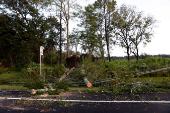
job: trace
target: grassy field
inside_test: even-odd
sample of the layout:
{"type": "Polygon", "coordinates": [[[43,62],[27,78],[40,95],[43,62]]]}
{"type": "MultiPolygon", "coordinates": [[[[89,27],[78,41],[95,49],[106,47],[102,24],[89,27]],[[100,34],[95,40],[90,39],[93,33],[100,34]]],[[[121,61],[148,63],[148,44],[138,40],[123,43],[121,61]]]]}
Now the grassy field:
{"type": "Polygon", "coordinates": [[[30,90],[26,87],[20,86],[12,85],[0,85],[0,89],[3,90],[30,90]]]}

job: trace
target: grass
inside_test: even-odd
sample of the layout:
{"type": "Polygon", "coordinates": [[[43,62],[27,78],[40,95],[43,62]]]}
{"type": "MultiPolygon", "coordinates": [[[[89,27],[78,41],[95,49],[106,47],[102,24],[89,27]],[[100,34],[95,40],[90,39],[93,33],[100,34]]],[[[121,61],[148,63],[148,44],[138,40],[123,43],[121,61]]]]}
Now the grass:
{"type": "MultiPolygon", "coordinates": [[[[166,92],[170,92],[170,77],[140,77],[142,78],[138,78],[134,81],[137,82],[143,82],[151,84],[153,84],[155,88],[156,87],[156,90],[166,92]],[[156,86],[157,84],[159,87],[156,86]]],[[[2,68],[0,67],[0,82],[2,82],[1,80],[12,79],[9,82],[11,81],[12,82],[24,82],[24,81],[20,79],[21,74],[21,73],[16,71],[4,68],[2,68]],[[20,80],[13,80],[15,79],[19,79],[20,80]]],[[[89,88],[85,87],[69,87],[69,90],[72,91],[87,92],[91,93],[106,92],[108,91],[107,87],[93,87],[89,88]]],[[[28,88],[21,86],[13,85],[9,85],[9,84],[7,85],[0,85],[0,89],[5,90],[28,90],[28,88]]],[[[130,80],[129,82],[131,82],[131,80],[132,79],[127,79],[130,80]]],[[[48,68],[50,68],[49,66],[48,68]]],[[[8,80],[6,81],[8,82],[8,80]]],[[[129,81],[125,81],[127,82],[129,81]]]]}
{"type": "Polygon", "coordinates": [[[20,72],[12,71],[8,71],[10,72],[7,72],[0,74],[0,79],[19,79],[20,77],[20,72]]]}
{"type": "Polygon", "coordinates": [[[135,81],[140,82],[148,82],[154,84],[162,84],[162,82],[170,82],[170,77],[142,77],[144,78],[139,78],[135,81]]]}
{"type": "Polygon", "coordinates": [[[30,90],[26,87],[20,86],[10,85],[0,85],[0,89],[3,90],[30,90]]]}
{"type": "Polygon", "coordinates": [[[0,67],[0,80],[5,79],[19,79],[21,74],[20,72],[16,71],[13,70],[15,69],[9,69],[0,67]]]}
{"type": "Polygon", "coordinates": [[[100,92],[104,92],[108,89],[97,87],[90,87],[92,88],[85,87],[69,87],[69,91],[74,91],[85,92],[96,93],[100,92]]]}
{"type": "Polygon", "coordinates": [[[6,68],[0,67],[0,73],[3,73],[8,71],[10,69],[6,68]]]}

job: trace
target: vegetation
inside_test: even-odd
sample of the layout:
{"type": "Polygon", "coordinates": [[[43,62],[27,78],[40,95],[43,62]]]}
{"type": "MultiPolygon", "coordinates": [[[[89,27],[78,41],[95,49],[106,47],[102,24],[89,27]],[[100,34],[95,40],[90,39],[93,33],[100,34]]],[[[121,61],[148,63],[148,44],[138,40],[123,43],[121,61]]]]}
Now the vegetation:
{"type": "Polygon", "coordinates": [[[151,37],[153,33],[153,28],[155,27],[155,23],[156,21],[153,17],[147,16],[146,17],[141,13],[143,12],[137,12],[135,8],[135,7],[123,5],[115,12],[114,11],[112,22],[113,31],[120,46],[126,49],[127,57],[128,55],[128,60],[130,60],[130,53],[133,53],[137,60],[138,62],[139,56],[139,49],[138,47],[140,43],[142,43],[146,44],[149,42],[151,42],[151,37]]]}
{"type": "MultiPolygon", "coordinates": [[[[145,72],[162,68],[170,67],[170,58],[160,57],[150,57],[147,55],[143,55],[139,56],[139,44],[143,43],[146,44],[151,41],[151,38],[156,21],[152,16],[145,17],[143,13],[137,11],[134,7],[123,5],[119,8],[116,8],[116,0],[97,0],[92,4],[87,6],[83,12],[74,0],[33,0],[1,0],[0,13],[0,84],[13,84],[18,83],[30,89],[41,89],[49,83],[55,83],[54,90],[49,90],[48,94],[59,94],[61,91],[76,90],[76,88],[68,88],[76,83],[83,81],[83,77],[86,77],[96,88],[87,89],[90,92],[101,91],[103,90],[115,93],[128,93],[164,91],[169,91],[170,83],[169,74],[170,76],[170,70],[164,70],[145,74],[145,72]],[[79,53],[76,48],[76,52],[70,50],[70,46],[80,47],[86,52],[99,57],[100,58],[92,63],[91,58],[84,59],[82,62],[79,62],[78,66],[68,74],[64,80],[58,80],[63,76],[65,76],[69,69],[64,66],[65,62],[65,58],[71,55],[71,53],[79,53]],[[126,49],[127,51],[127,57],[121,58],[120,60],[115,58],[110,57],[111,46],[116,46],[116,44],[126,49]],[[74,29],[70,35],[69,33],[69,22],[70,18],[75,19],[78,17],[80,20],[79,29],[74,29]],[[55,4],[61,13],[56,16],[44,16],[43,11],[50,12],[49,8],[55,4]],[[44,46],[44,54],[42,57],[42,74],[40,77],[40,46],[44,46]],[[106,52],[108,61],[106,61],[104,55],[106,52]],[[134,56],[130,56],[132,52],[134,56]],[[132,57],[137,59],[135,61],[132,57]],[[76,8],[75,12],[72,11],[76,8]]],[[[0,89],[8,89],[8,87],[4,86],[0,89]]],[[[16,86],[18,89],[23,88],[22,86],[16,86]]],[[[86,88],[82,88],[82,90],[86,90],[86,88]]],[[[37,92],[41,94],[43,92],[37,92]]]]}
{"type": "MultiPolygon", "coordinates": [[[[114,93],[137,93],[150,92],[169,91],[170,85],[170,81],[169,77],[170,73],[170,70],[166,70],[145,74],[140,75],[140,73],[152,70],[169,67],[170,63],[170,58],[154,57],[149,57],[151,58],[141,59],[137,62],[136,60],[116,60],[109,62],[102,62],[100,59],[92,63],[90,58],[84,59],[78,66],[78,67],[73,70],[63,81],[57,82],[62,75],[64,74],[67,69],[63,66],[53,66],[42,65],[42,76],[39,76],[39,64],[31,63],[28,68],[24,69],[20,72],[12,71],[9,69],[1,68],[2,73],[0,76],[1,84],[8,84],[17,82],[24,83],[24,87],[28,87],[30,89],[43,89],[46,84],[51,83],[55,83],[54,91],[50,90],[47,92],[52,95],[54,94],[58,94],[62,91],[76,91],[74,90],[80,91],[97,92],[108,91],[114,93]],[[92,84],[94,88],[89,88],[81,87],[75,88],[67,87],[84,80],[83,77],[87,77],[87,78],[92,84]]],[[[0,89],[9,89],[8,86],[4,86],[0,89]]],[[[18,86],[18,89],[28,89],[22,87],[18,86]]],[[[13,86],[16,87],[17,89],[17,86],[13,86]]],[[[14,89],[16,88],[11,88],[14,89]]]]}
{"type": "Polygon", "coordinates": [[[29,90],[29,88],[18,85],[0,85],[0,89],[5,90],[29,90]]]}
{"type": "Polygon", "coordinates": [[[145,17],[140,13],[138,13],[134,7],[128,7],[123,4],[120,8],[116,8],[116,0],[97,0],[92,4],[86,7],[84,11],[81,10],[79,5],[73,0],[62,1],[60,0],[40,0],[42,1],[34,0],[25,0],[21,2],[20,0],[12,1],[0,0],[2,5],[0,9],[1,14],[0,17],[0,52],[3,54],[0,54],[0,62],[6,67],[10,67],[15,66],[17,70],[22,70],[22,68],[27,68],[31,62],[40,63],[40,46],[44,46],[44,58],[42,58],[42,63],[43,61],[47,64],[59,64],[59,59],[61,59],[61,63],[64,63],[65,57],[69,56],[71,51],[70,48],[70,44],[76,45],[77,48],[79,43],[80,46],[84,51],[97,56],[102,57],[102,61],[106,60],[104,59],[104,53],[108,54],[108,60],[111,61],[110,55],[110,51],[111,45],[114,45],[117,41],[123,47],[127,48],[128,61],[129,59],[130,53],[134,53],[138,61],[138,46],[141,42],[146,43],[151,41],[150,37],[154,32],[147,32],[154,27],[156,21],[151,17],[145,17]],[[71,17],[74,18],[79,18],[80,22],[79,26],[83,28],[81,31],[76,30],[69,34],[69,21],[71,17]],[[48,8],[55,4],[58,10],[59,9],[61,15],[53,16],[49,15],[45,17],[42,11],[49,11],[53,10],[48,8]],[[127,37],[122,38],[121,31],[126,31],[127,37]],[[64,39],[64,27],[66,27],[66,32],[67,36],[64,39]],[[60,55],[57,53],[61,53],[61,46],[64,51],[60,55]],[[64,20],[64,23],[60,22],[61,23],[57,22],[60,20],[64,20]],[[105,45],[107,48],[107,52],[105,50],[105,45]],[[65,39],[67,39],[66,45],[65,43],[65,39]],[[123,42],[125,39],[127,43],[123,42]],[[75,38],[77,43],[75,44],[75,38]]]}

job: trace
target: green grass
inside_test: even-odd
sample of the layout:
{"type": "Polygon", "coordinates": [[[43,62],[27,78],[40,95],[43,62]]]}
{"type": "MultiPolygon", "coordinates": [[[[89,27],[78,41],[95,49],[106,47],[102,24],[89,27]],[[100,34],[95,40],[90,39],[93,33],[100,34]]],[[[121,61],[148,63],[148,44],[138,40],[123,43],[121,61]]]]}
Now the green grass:
{"type": "Polygon", "coordinates": [[[3,90],[28,90],[28,88],[26,87],[21,86],[9,85],[0,85],[0,89],[3,90]]]}
{"type": "Polygon", "coordinates": [[[3,73],[8,71],[9,69],[8,68],[4,68],[0,67],[0,73],[3,73]]]}
{"type": "Polygon", "coordinates": [[[170,82],[170,77],[142,77],[144,78],[139,78],[135,81],[140,82],[148,82],[154,84],[161,84],[163,82],[170,82]]]}
{"type": "Polygon", "coordinates": [[[13,70],[15,69],[11,69],[5,68],[0,67],[0,80],[5,79],[19,79],[21,74],[20,72],[16,71],[13,70]]]}
{"type": "Polygon", "coordinates": [[[96,93],[101,92],[105,92],[107,90],[105,88],[95,87],[87,88],[89,87],[69,87],[69,91],[74,91],[85,92],[96,93]]]}
{"type": "Polygon", "coordinates": [[[13,71],[10,71],[0,74],[0,79],[19,79],[20,77],[20,72],[13,71]]]}

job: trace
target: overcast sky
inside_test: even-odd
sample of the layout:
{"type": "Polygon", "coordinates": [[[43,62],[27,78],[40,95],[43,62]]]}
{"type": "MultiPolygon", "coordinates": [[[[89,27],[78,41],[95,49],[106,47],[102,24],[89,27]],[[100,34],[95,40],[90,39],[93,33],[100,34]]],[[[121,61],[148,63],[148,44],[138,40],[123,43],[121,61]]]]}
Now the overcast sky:
{"type": "MultiPolygon", "coordinates": [[[[129,5],[136,6],[136,7],[138,11],[142,11],[147,15],[151,15],[158,21],[157,25],[158,27],[154,29],[155,32],[153,37],[151,43],[148,43],[146,47],[143,46],[143,44],[141,44],[139,50],[139,54],[144,53],[151,54],[149,55],[166,54],[170,54],[170,48],[169,50],[170,44],[170,23],[170,0],[117,0],[117,7],[119,7],[123,4],[129,5]]],[[[120,49],[120,47],[113,47],[113,50],[111,50],[111,56],[126,56],[125,49],[120,49]]],[[[77,0],[78,3],[82,6],[86,6],[95,2],[97,0],[77,0]]]]}

